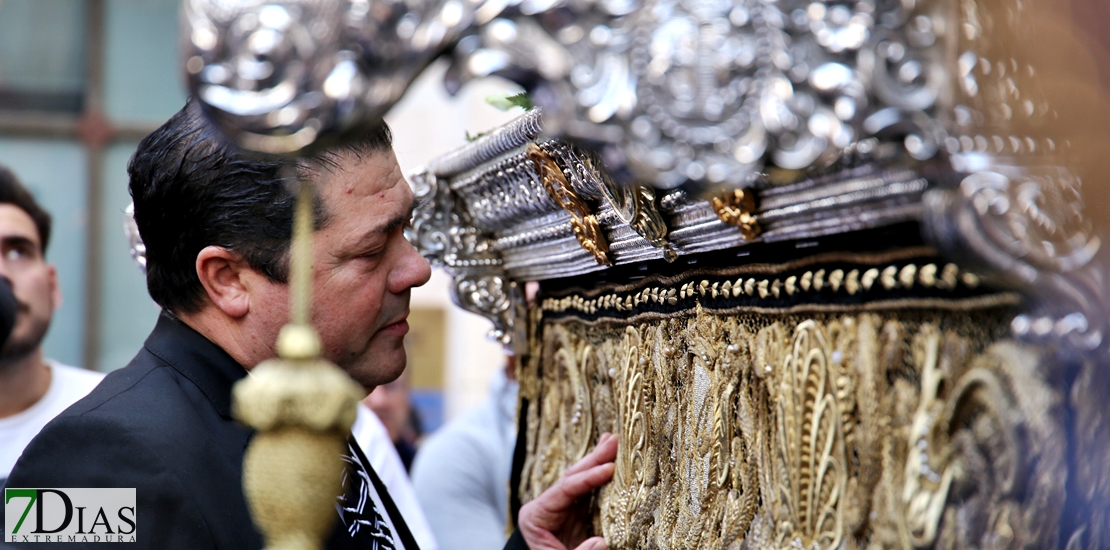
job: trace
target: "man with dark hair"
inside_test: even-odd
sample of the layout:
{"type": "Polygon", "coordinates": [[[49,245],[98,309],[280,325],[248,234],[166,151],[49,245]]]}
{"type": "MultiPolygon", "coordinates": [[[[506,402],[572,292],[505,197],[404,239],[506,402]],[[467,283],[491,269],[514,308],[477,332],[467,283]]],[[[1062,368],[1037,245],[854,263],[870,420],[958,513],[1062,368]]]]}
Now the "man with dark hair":
{"type": "Polygon", "coordinates": [[[49,421],[94,388],[104,375],[65,365],[43,357],[41,345],[51,322],[53,312],[61,300],[55,267],[45,261],[45,251],[50,237],[51,217],[19,182],[10,170],[0,166],[0,276],[8,280],[16,297],[16,318],[10,337],[0,349],[0,487],[25,447],[49,421]]]}
{"type": "MultiPolygon", "coordinates": [[[[275,343],[289,312],[288,261],[294,199],[287,185],[298,178],[312,181],[317,192],[313,261],[313,322],[321,338],[323,354],[368,390],[397,378],[406,364],[403,338],[406,333],[410,289],[428,281],[431,268],[402,235],[415,201],[392,152],[389,132],[383,125],[353,144],[297,162],[242,153],[215,135],[192,102],[141,142],[128,168],[138,230],[145,244],[148,290],[165,311],[143,348],[127,367],[111,374],[97,390],[56,419],[30,445],[10,477],[11,487],[136,487],[138,544],[141,549],[260,548],[262,543],[250,520],[241,487],[243,451],[253,434],[230,417],[231,386],[255,365],[276,355],[275,343]]],[[[337,507],[341,521],[327,542],[328,548],[418,548],[401,517],[357,444],[351,444],[349,477],[354,480],[337,507]]],[[[572,503],[612,476],[615,441],[603,438],[603,443],[565,478],[521,512],[521,531],[532,548],[557,548],[580,537],[580,527],[568,519],[572,503]]],[[[588,548],[605,547],[599,536],[586,542],[588,548]]]]}

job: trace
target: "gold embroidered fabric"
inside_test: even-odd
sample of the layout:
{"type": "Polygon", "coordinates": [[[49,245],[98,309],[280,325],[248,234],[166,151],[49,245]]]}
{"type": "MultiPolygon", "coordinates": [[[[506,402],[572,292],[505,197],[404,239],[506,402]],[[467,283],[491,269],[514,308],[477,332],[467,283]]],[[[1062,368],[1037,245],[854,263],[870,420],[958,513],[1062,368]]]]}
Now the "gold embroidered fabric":
{"type": "MultiPolygon", "coordinates": [[[[564,469],[586,454],[603,431],[620,435],[615,479],[598,493],[594,503],[594,526],[613,549],[654,548],[1047,548],[1060,546],[1062,512],[1069,469],[1062,393],[1047,378],[1039,351],[1007,340],[1013,298],[984,291],[975,297],[915,301],[905,298],[825,305],[814,311],[735,306],[712,308],[712,293],[695,295],[692,306],[668,313],[620,312],[608,317],[589,312],[591,299],[667,285],[667,281],[645,281],[635,288],[609,288],[541,298],[541,304],[579,304],[569,308],[535,307],[530,360],[521,368],[522,398],[528,402],[525,458],[519,490],[522,501],[528,501],[556,481],[564,469]]],[[[1095,514],[1074,548],[1097,548],[1090,530],[1105,536],[1107,524],[1095,514]]],[[[1103,485],[1089,490],[1091,503],[1105,498],[1105,473],[1096,468],[1082,475],[1103,485]]],[[[1087,369],[1082,376],[1107,378],[1103,370],[1087,369]]],[[[1105,415],[1086,407],[1079,414],[1105,415]]],[[[1092,433],[1088,445],[1105,440],[1092,433]]]]}

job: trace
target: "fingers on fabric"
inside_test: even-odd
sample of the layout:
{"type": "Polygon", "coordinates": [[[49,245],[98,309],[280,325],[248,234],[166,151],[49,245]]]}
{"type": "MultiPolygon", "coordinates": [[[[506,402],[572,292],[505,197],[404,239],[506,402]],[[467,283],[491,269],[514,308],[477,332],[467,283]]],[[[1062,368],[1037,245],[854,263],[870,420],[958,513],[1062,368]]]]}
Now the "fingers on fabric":
{"type": "Polygon", "coordinates": [[[607,550],[607,545],[603,537],[598,536],[587,539],[574,550],[607,550]]]}
{"type": "Polygon", "coordinates": [[[569,476],[607,462],[611,462],[615,460],[618,440],[613,434],[607,432],[601,435],[594,449],[588,454],[564,472],[564,477],[569,476]]]}
{"type": "Polygon", "coordinates": [[[607,482],[612,478],[615,468],[613,462],[608,462],[583,471],[562,478],[547,492],[541,494],[541,498],[547,497],[543,505],[549,510],[567,510],[579,499],[607,482]]]}
{"type": "MultiPolygon", "coordinates": [[[[572,506],[580,499],[610,480],[615,472],[614,460],[617,452],[617,438],[610,434],[606,433],[601,435],[593,451],[565,471],[560,479],[537,498],[524,506],[521,511],[521,530],[530,546],[534,548],[550,548],[564,550],[549,530],[561,523],[572,506]]],[[[603,537],[594,537],[581,543],[575,550],[608,550],[603,537]]]]}

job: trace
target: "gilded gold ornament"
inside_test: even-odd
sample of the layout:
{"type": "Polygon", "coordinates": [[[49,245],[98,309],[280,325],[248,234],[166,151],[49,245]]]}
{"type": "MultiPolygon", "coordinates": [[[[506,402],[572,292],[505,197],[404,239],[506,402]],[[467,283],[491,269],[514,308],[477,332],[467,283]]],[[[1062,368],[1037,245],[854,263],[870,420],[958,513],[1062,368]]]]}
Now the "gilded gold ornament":
{"type": "Polygon", "coordinates": [[[754,239],[761,231],[755,212],[756,207],[754,196],[751,190],[735,189],[723,193],[710,199],[711,206],[721,221],[727,224],[736,226],[740,230],[743,237],[748,240],[754,239]]]}
{"type": "Polygon", "coordinates": [[[571,226],[575,236],[584,249],[591,253],[599,265],[610,265],[608,242],[605,237],[595,216],[591,211],[589,205],[578,196],[554,158],[531,141],[526,148],[526,155],[535,165],[540,175],[541,182],[548,196],[561,208],[571,216],[571,226]]]}

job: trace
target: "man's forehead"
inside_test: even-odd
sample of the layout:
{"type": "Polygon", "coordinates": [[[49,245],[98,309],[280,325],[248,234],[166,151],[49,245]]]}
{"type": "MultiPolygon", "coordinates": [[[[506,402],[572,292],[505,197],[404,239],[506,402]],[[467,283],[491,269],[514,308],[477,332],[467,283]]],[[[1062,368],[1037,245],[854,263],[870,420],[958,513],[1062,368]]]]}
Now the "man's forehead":
{"type": "Polygon", "coordinates": [[[316,181],[328,187],[345,185],[348,187],[340,190],[346,194],[380,191],[392,186],[401,175],[394,153],[391,149],[385,149],[364,152],[342,151],[329,154],[330,161],[316,181]],[[350,193],[346,190],[354,186],[350,193]]]}
{"type": "Polygon", "coordinates": [[[5,238],[20,237],[25,238],[37,244],[40,242],[37,228],[33,220],[30,215],[14,204],[6,203],[0,203],[0,238],[5,238]]]}
{"type": "Polygon", "coordinates": [[[336,232],[355,238],[347,245],[354,246],[373,236],[388,232],[412,216],[413,200],[412,191],[403,177],[392,150],[359,157],[348,155],[335,167],[318,188],[326,214],[326,225],[336,232]]]}
{"type": "Polygon", "coordinates": [[[407,196],[412,194],[402,174],[392,150],[387,150],[355,156],[352,152],[344,155],[334,169],[322,179],[319,189],[329,206],[336,206],[354,199],[369,199],[366,204],[359,204],[360,209],[378,202],[397,200],[408,202],[407,196]]]}

